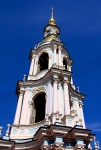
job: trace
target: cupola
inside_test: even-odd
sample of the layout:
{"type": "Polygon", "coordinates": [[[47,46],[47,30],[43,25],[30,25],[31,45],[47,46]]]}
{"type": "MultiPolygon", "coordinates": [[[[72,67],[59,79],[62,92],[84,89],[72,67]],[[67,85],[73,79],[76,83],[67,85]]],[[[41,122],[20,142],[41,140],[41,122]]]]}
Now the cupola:
{"type": "Polygon", "coordinates": [[[53,40],[60,41],[60,36],[59,38],[60,34],[60,30],[56,23],[55,19],[54,18],[54,10],[52,7],[52,14],[50,19],[48,23],[44,29],[44,40],[49,41],[53,40]]]}

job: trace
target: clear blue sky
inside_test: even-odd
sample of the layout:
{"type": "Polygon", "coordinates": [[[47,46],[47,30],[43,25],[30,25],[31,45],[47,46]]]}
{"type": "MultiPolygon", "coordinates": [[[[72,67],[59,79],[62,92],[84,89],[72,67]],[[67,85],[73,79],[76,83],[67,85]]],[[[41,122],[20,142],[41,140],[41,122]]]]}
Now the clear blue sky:
{"type": "Polygon", "coordinates": [[[55,9],[55,19],[57,23],[60,28],[61,34],[61,39],[65,44],[65,46],[68,50],[72,59],[74,59],[73,68],[72,66],[74,84],[80,87],[81,92],[87,95],[84,101],[84,112],[87,129],[93,129],[93,133],[97,134],[97,140],[101,141],[101,0],[81,0],[34,0],[0,0],[0,125],[4,127],[3,134],[5,133],[6,129],[6,124],[13,123],[16,108],[17,100],[17,96],[15,95],[16,85],[18,80],[22,80],[24,74],[28,74],[30,64],[30,60],[28,58],[31,49],[43,39],[43,30],[49,19],[51,15],[51,11],[52,5],[55,9]]]}

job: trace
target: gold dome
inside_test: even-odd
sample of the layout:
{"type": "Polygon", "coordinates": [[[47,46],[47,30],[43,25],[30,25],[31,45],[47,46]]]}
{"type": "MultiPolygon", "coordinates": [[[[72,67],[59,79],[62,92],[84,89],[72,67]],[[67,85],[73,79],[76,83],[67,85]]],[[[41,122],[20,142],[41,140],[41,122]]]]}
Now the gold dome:
{"type": "Polygon", "coordinates": [[[44,41],[45,42],[49,41],[47,42],[49,42],[56,38],[54,35],[52,35],[50,36],[45,38],[44,41]]]}
{"type": "Polygon", "coordinates": [[[53,35],[50,36],[43,39],[45,40],[41,40],[43,41],[39,43],[39,47],[40,46],[44,44],[47,44],[48,41],[49,43],[53,40],[58,41],[60,40],[53,35]]]}
{"type": "Polygon", "coordinates": [[[55,20],[51,18],[49,21],[49,24],[54,25],[56,25],[56,21],[55,20]]]}

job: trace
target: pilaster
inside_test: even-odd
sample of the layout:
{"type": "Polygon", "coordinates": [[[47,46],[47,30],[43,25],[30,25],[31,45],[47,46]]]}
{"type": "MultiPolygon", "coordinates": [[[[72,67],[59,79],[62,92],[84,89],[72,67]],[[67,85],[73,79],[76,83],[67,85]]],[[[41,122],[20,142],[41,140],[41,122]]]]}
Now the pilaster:
{"type": "Polygon", "coordinates": [[[54,45],[54,64],[56,64],[56,55],[57,45],[54,45]]]}
{"type": "Polygon", "coordinates": [[[83,103],[81,102],[79,102],[80,115],[80,119],[79,122],[80,120],[80,125],[82,125],[85,130],[85,123],[84,119],[83,108],[82,109],[83,103]]]}
{"type": "MultiPolygon", "coordinates": [[[[49,114],[49,102],[48,95],[45,95],[46,103],[46,108],[45,113],[47,117],[49,114]]],[[[47,94],[47,93],[46,92],[46,94],[47,94]]]]}
{"type": "Polygon", "coordinates": [[[33,53],[31,60],[31,62],[29,74],[32,75],[33,75],[34,67],[34,65],[35,57],[33,53]]]}
{"type": "Polygon", "coordinates": [[[68,120],[69,118],[70,120],[70,106],[69,93],[68,84],[68,80],[64,80],[63,82],[64,96],[64,121],[65,125],[69,126],[67,125],[69,125],[68,120]]]}
{"type": "MultiPolygon", "coordinates": [[[[28,113],[27,111],[28,115],[27,113],[27,119],[26,123],[28,126],[31,122],[31,119],[32,111],[34,108],[33,109],[34,103],[33,101],[28,101],[28,113]]],[[[33,117],[33,122],[34,124],[34,120],[35,120],[33,117]]]]}
{"type": "Polygon", "coordinates": [[[37,72],[38,67],[38,63],[37,56],[34,56],[35,61],[34,66],[33,74],[34,76],[37,72]]]}
{"type": "Polygon", "coordinates": [[[59,52],[58,57],[59,57],[58,62],[59,66],[63,66],[62,65],[61,53],[62,47],[60,46],[58,46],[58,54],[59,52]]]}
{"type": "Polygon", "coordinates": [[[65,104],[64,109],[65,115],[70,115],[70,104],[69,95],[68,82],[69,81],[65,80],[63,82],[64,96],[64,102],[65,104]]]}
{"type": "Polygon", "coordinates": [[[48,82],[48,87],[47,91],[46,95],[47,93],[46,98],[46,114],[49,114],[49,116],[52,112],[52,88],[51,81],[48,82]]]}
{"type": "Polygon", "coordinates": [[[58,103],[58,108],[59,114],[63,115],[62,114],[62,102],[63,104],[62,97],[62,84],[61,81],[58,85],[58,101],[57,105],[58,103]]]}
{"type": "Polygon", "coordinates": [[[49,70],[52,66],[52,55],[49,55],[49,61],[48,68],[49,70]]]}
{"type": "Polygon", "coordinates": [[[21,117],[22,105],[23,101],[24,91],[20,90],[19,93],[19,97],[16,111],[14,122],[14,124],[19,124],[20,122],[21,117]]]}
{"type": "Polygon", "coordinates": [[[56,113],[57,109],[58,111],[57,105],[57,101],[58,103],[57,98],[58,94],[57,96],[58,92],[57,94],[57,89],[58,79],[57,78],[53,78],[54,82],[53,80],[53,113],[56,113]]]}
{"type": "Polygon", "coordinates": [[[72,72],[71,71],[71,66],[68,66],[68,71],[72,72]]]}
{"type": "Polygon", "coordinates": [[[28,117],[28,111],[29,107],[28,102],[30,98],[30,93],[31,91],[30,90],[26,90],[24,96],[23,102],[22,109],[21,117],[20,124],[25,124],[26,125],[28,117]]]}
{"type": "Polygon", "coordinates": [[[52,124],[54,124],[57,120],[58,104],[58,78],[53,78],[53,95],[52,108],[52,113],[50,117],[51,119],[52,124]]]}

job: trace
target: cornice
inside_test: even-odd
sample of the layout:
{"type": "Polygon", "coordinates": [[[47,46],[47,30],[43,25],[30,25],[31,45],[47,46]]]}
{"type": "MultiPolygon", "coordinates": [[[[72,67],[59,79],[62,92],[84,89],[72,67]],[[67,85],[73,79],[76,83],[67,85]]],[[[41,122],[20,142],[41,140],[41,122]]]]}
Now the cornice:
{"type": "MultiPolygon", "coordinates": [[[[34,149],[39,149],[42,144],[44,140],[54,140],[55,138],[60,136],[61,135],[62,140],[63,138],[63,142],[70,142],[74,143],[78,140],[83,140],[85,144],[89,144],[93,139],[95,135],[93,134],[91,134],[91,130],[78,128],[73,127],[72,129],[72,127],[55,125],[51,124],[52,125],[40,127],[37,131],[32,139],[29,139],[29,141],[23,142],[17,142],[16,140],[14,141],[0,140],[0,142],[3,149],[4,146],[8,147],[6,146],[14,147],[12,146],[16,147],[13,149],[20,149],[18,150],[22,149],[21,150],[33,148],[34,149]]],[[[53,144],[54,146],[54,143],[53,144]]]]}
{"type": "Polygon", "coordinates": [[[51,68],[42,78],[35,80],[20,81],[20,79],[18,82],[16,91],[18,94],[19,89],[22,87],[31,87],[38,86],[44,84],[45,84],[52,78],[60,78],[61,79],[63,75],[64,77],[64,75],[70,79],[71,73],[71,72],[58,69],[54,68],[51,68]]]}
{"type": "Polygon", "coordinates": [[[39,129],[34,136],[40,140],[41,137],[41,140],[43,135],[44,139],[43,137],[44,140],[46,136],[47,138],[48,139],[53,138],[59,136],[60,134],[62,138],[67,139],[67,142],[71,140],[75,142],[75,140],[82,139],[86,141],[89,141],[85,139],[88,138],[91,143],[91,139],[92,141],[95,135],[93,134],[91,134],[91,132],[92,130],[77,128],[74,127],[74,128],[66,126],[50,125],[46,127],[40,127],[39,129]]]}
{"type": "Polygon", "coordinates": [[[69,50],[66,50],[65,46],[64,48],[64,43],[62,42],[57,41],[53,40],[51,42],[43,45],[40,45],[41,42],[39,43],[40,47],[39,45],[36,49],[32,49],[30,52],[29,57],[31,60],[33,53],[36,54],[40,51],[45,48],[51,48],[53,52],[54,47],[54,43],[56,45],[61,45],[62,47],[62,51],[66,52],[65,53],[65,55],[66,53],[69,59],[70,64],[72,64],[74,60],[71,59],[69,54],[68,51],[69,50]]]}
{"type": "Polygon", "coordinates": [[[7,150],[13,147],[14,147],[15,143],[16,142],[8,140],[2,139],[0,139],[0,149],[2,150],[6,149],[4,150],[8,149],[7,150]]]}
{"type": "Polygon", "coordinates": [[[72,94],[76,96],[80,99],[84,99],[85,97],[85,95],[81,93],[78,92],[72,88],[71,84],[69,84],[69,89],[72,94]]]}

